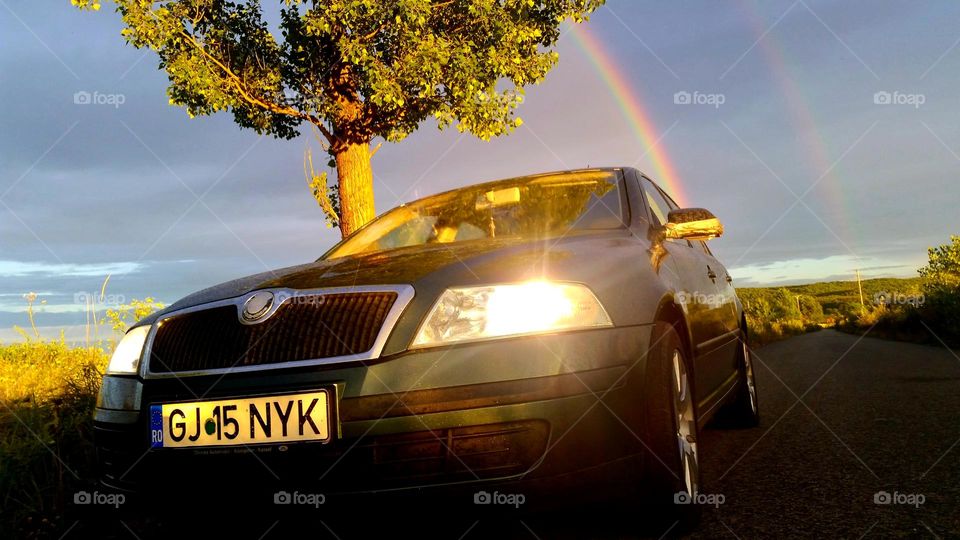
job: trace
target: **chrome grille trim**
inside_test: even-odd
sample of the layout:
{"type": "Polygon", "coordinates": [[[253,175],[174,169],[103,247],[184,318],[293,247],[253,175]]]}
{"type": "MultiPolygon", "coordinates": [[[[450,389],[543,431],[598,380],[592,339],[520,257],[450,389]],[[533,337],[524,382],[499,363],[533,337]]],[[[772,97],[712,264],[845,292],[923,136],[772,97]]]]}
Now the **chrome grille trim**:
{"type": "Polygon", "coordinates": [[[158,379],[284,369],[296,367],[354,362],[379,358],[388,338],[403,312],[415,295],[415,289],[410,285],[372,285],[370,286],[338,287],[311,289],[271,288],[251,290],[239,296],[184,308],[166,314],[153,323],[147,337],[140,361],[139,374],[143,379],[158,379]],[[266,318],[271,317],[281,305],[295,298],[350,293],[380,293],[389,292],[396,293],[397,297],[386,316],[371,349],[365,352],[349,355],[255,365],[250,365],[211,369],[169,372],[156,372],[149,370],[153,343],[161,323],[166,320],[183,314],[225,306],[235,306],[239,314],[246,299],[253,293],[260,291],[271,291],[279,301],[275,302],[266,318]]]}

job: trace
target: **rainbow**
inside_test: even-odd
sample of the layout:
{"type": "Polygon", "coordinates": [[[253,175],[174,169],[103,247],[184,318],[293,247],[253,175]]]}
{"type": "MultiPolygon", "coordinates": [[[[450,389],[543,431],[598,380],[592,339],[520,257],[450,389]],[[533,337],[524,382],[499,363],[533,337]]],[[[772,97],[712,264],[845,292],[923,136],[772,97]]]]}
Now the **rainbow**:
{"type": "MultiPolygon", "coordinates": [[[[745,14],[752,30],[758,39],[757,48],[761,53],[770,73],[782,92],[790,122],[800,142],[799,146],[805,150],[807,169],[812,183],[823,174],[827,174],[805,200],[809,200],[819,192],[818,198],[829,206],[840,230],[834,234],[847,249],[846,239],[850,237],[851,229],[848,219],[849,205],[845,204],[846,197],[844,190],[839,165],[835,168],[809,99],[805,96],[791,68],[783,47],[776,38],[774,31],[770,30],[769,23],[758,13],[756,4],[745,0],[740,0],[741,11],[745,14]]],[[[805,188],[796,193],[801,194],[805,188]]]]}
{"type": "Polygon", "coordinates": [[[622,112],[625,120],[643,147],[642,155],[649,159],[653,166],[653,178],[680,206],[684,206],[686,199],[679,177],[659,139],[662,135],[656,128],[647,112],[643,107],[639,92],[623,77],[624,69],[617,65],[612,54],[608,52],[600,40],[595,36],[582,24],[572,24],[571,33],[574,41],[588,58],[591,64],[608,88],[614,100],[622,112]]]}

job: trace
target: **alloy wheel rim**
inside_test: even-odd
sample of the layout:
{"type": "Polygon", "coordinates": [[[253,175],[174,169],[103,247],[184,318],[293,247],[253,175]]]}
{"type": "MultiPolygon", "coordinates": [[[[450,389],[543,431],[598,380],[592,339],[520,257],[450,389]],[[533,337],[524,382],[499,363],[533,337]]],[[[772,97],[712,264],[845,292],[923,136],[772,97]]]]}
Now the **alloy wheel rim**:
{"type": "Polygon", "coordinates": [[[674,350],[672,359],[673,377],[674,408],[676,421],[676,434],[678,447],[680,454],[684,486],[691,497],[697,494],[698,460],[695,421],[693,407],[693,402],[686,367],[681,354],[679,350],[674,350]]]}
{"type": "Polygon", "coordinates": [[[755,382],[750,351],[745,342],[742,346],[743,348],[743,354],[745,374],[751,409],[753,413],[757,413],[757,399],[755,382]]]}

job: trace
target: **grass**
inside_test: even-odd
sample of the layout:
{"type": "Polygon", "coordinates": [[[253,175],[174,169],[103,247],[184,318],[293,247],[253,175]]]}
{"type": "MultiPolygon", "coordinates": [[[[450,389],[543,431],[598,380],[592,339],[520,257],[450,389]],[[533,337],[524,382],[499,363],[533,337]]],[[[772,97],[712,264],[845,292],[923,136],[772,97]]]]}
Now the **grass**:
{"type": "Polygon", "coordinates": [[[56,538],[70,526],[64,523],[64,514],[75,492],[88,486],[95,478],[92,433],[92,416],[103,371],[109,358],[100,348],[74,348],[62,341],[32,341],[0,346],[0,488],[0,538],[56,538]]]}
{"type": "Polygon", "coordinates": [[[59,538],[74,525],[63,517],[73,504],[74,492],[90,490],[95,491],[97,486],[96,459],[93,441],[93,416],[102,376],[117,338],[133,323],[164,305],[149,297],[105,310],[105,316],[97,318],[109,279],[108,275],[101,287],[99,299],[91,297],[87,304],[87,335],[96,334],[106,325],[115,332],[109,339],[96,341],[94,346],[75,347],[67,344],[62,334],[60,340],[42,340],[35,324],[34,305],[44,303],[35,292],[25,294],[30,331],[14,327],[23,338],[23,342],[0,345],[0,488],[0,538],[59,538]]]}
{"type": "Polygon", "coordinates": [[[759,347],[777,341],[798,335],[823,329],[821,325],[801,319],[769,320],[761,320],[748,315],[747,323],[749,342],[752,347],[759,347]]]}

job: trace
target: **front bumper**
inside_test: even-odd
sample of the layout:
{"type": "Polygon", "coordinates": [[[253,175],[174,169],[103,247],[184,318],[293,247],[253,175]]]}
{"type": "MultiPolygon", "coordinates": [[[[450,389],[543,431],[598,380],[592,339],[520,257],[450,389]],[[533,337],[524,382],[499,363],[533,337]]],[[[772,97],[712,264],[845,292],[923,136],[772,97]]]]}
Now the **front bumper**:
{"type": "Polygon", "coordinates": [[[368,362],[325,368],[289,369],[143,381],[139,410],[127,412],[98,408],[94,426],[103,483],[114,489],[151,492],[166,487],[197,492],[208,488],[235,492],[261,485],[288,490],[301,488],[333,494],[446,487],[476,488],[480,483],[547,484],[553,479],[570,479],[574,473],[597,470],[641,454],[644,355],[649,342],[649,325],[516,338],[409,352],[368,362]],[[150,403],[301,391],[322,387],[336,387],[338,435],[333,442],[206,449],[149,449],[148,411],[150,403]]]}

